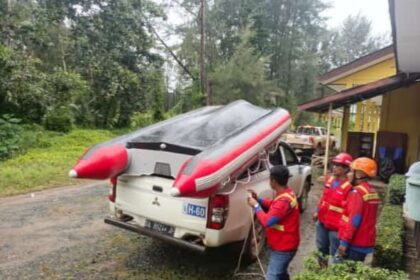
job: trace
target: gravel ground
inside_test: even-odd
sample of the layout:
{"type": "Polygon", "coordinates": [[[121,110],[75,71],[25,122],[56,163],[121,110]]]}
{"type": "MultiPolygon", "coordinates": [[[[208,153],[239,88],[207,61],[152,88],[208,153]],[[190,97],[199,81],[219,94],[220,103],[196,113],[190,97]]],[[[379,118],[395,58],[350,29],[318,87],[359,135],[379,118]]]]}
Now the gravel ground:
{"type": "MultiPolygon", "coordinates": [[[[103,219],[108,213],[107,197],[108,189],[99,183],[89,185],[66,187],[0,199],[0,279],[232,279],[238,256],[238,252],[231,250],[218,250],[208,255],[202,256],[183,249],[177,248],[156,240],[104,224],[103,219]]],[[[301,246],[290,267],[292,275],[303,268],[303,257],[309,255],[314,249],[314,226],[311,220],[312,213],[320,194],[320,187],[311,190],[308,210],[301,217],[301,246]]],[[[258,264],[254,264],[242,267],[241,273],[259,272],[258,264]]],[[[268,252],[263,252],[261,258],[265,268],[267,262],[268,252]]],[[[241,276],[234,279],[256,279],[256,276],[241,276]]]]}

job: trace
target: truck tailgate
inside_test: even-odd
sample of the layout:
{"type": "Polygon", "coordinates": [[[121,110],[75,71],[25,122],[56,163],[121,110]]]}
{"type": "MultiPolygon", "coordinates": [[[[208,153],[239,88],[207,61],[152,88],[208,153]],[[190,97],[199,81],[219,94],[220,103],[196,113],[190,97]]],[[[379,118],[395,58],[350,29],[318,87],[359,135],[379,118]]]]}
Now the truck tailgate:
{"type": "Polygon", "coordinates": [[[309,139],[309,137],[305,135],[288,135],[287,140],[289,143],[298,144],[306,144],[306,145],[310,144],[309,139]]]}
{"type": "Polygon", "coordinates": [[[182,238],[189,235],[202,235],[206,232],[207,216],[208,198],[204,199],[180,198],[172,197],[169,193],[174,180],[155,176],[120,176],[117,183],[116,207],[121,210],[126,214],[132,216],[134,220],[139,226],[148,227],[157,230],[161,230],[155,227],[157,223],[157,227],[162,227],[169,226],[170,230],[169,234],[177,238],[182,238]]]}

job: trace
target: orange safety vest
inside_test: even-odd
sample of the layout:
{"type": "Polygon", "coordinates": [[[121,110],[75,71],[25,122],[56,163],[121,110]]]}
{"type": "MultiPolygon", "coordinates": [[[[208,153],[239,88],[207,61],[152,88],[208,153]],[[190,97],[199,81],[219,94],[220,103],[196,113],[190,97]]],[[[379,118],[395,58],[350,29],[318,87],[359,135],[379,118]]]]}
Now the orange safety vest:
{"type": "Polygon", "coordinates": [[[296,196],[292,190],[288,190],[275,198],[272,203],[270,207],[272,207],[281,200],[287,200],[290,205],[291,210],[289,214],[285,217],[278,223],[270,227],[266,228],[267,241],[270,248],[277,251],[293,251],[297,250],[300,240],[299,224],[300,220],[300,214],[296,196]]]}
{"type": "Polygon", "coordinates": [[[341,223],[340,222],[339,238],[347,241],[352,245],[362,247],[372,247],[375,245],[376,235],[376,225],[378,210],[380,202],[380,197],[367,182],[365,182],[353,188],[361,196],[363,205],[362,208],[360,225],[356,229],[349,217],[349,213],[352,213],[352,207],[358,207],[353,203],[348,203],[345,208],[341,223]],[[353,232],[351,240],[348,240],[350,236],[349,232],[353,232]]]}
{"type": "Polygon", "coordinates": [[[347,198],[348,194],[352,188],[351,184],[347,181],[342,182],[339,187],[333,188],[333,182],[338,179],[332,176],[327,178],[324,187],[323,195],[320,202],[319,207],[318,218],[321,223],[329,230],[338,231],[339,225],[342,215],[344,211],[344,205],[347,198]]]}

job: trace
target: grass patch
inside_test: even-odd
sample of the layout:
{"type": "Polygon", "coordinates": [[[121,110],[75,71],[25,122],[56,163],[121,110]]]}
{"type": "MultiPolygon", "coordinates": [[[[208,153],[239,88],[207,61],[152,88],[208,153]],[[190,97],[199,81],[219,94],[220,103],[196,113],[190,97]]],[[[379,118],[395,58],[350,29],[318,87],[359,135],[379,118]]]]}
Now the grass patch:
{"type": "Polygon", "coordinates": [[[33,135],[37,137],[35,148],[29,148],[25,153],[0,163],[0,196],[19,194],[31,191],[44,189],[50,187],[74,184],[79,184],[80,180],[72,179],[68,177],[68,172],[77,160],[83,153],[86,149],[93,145],[120,135],[122,131],[93,130],[85,129],[77,129],[67,134],[63,134],[47,132],[40,134],[39,130],[33,135]]]}
{"type": "Polygon", "coordinates": [[[320,267],[315,257],[311,256],[305,260],[305,270],[293,278],[296,280],[409,280],[408,275],[401,271],[393,271],[383,268],[373,267],[367,266],[360,262],[347,261],[343,263],[332,265],[325,269],[320,267]]]}

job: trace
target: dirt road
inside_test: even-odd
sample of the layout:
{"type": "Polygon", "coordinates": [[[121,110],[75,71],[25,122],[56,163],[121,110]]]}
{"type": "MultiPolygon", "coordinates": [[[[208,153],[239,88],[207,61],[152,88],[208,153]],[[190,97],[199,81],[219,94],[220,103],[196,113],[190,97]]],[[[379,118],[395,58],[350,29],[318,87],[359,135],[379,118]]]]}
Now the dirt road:
{"type": "MultiPolygon", "coordinates": [[[[108,188],[98,183],[84,186],[59,188],[30,194],[0,199],[0,279],[217,279],[232,279],[238,256],[237,253],[216,252],[208,256],[203,256],[156,241],[146,237],[112,227],[102,222],[108,210],[107,198],[108,188]]],[[[299,251],[290,268],[292,273],[298,272],[303,267],[303,257],[314,250],[314,228],[310,217],[319,195],[319,188],[315,188],[310,194],[309,209],[302,217],[301,225],[302,241],[299,251]]],[[[243,268],[242,272],[258,272],[258,266],[254,264],[243,268]]],[[[263,253],[262,260],[265,267],[267,262],[267,253],[263,253]]],[[[235,279],[255,279],[255,277],[246,277],[242,276],[235,279]]]]}

